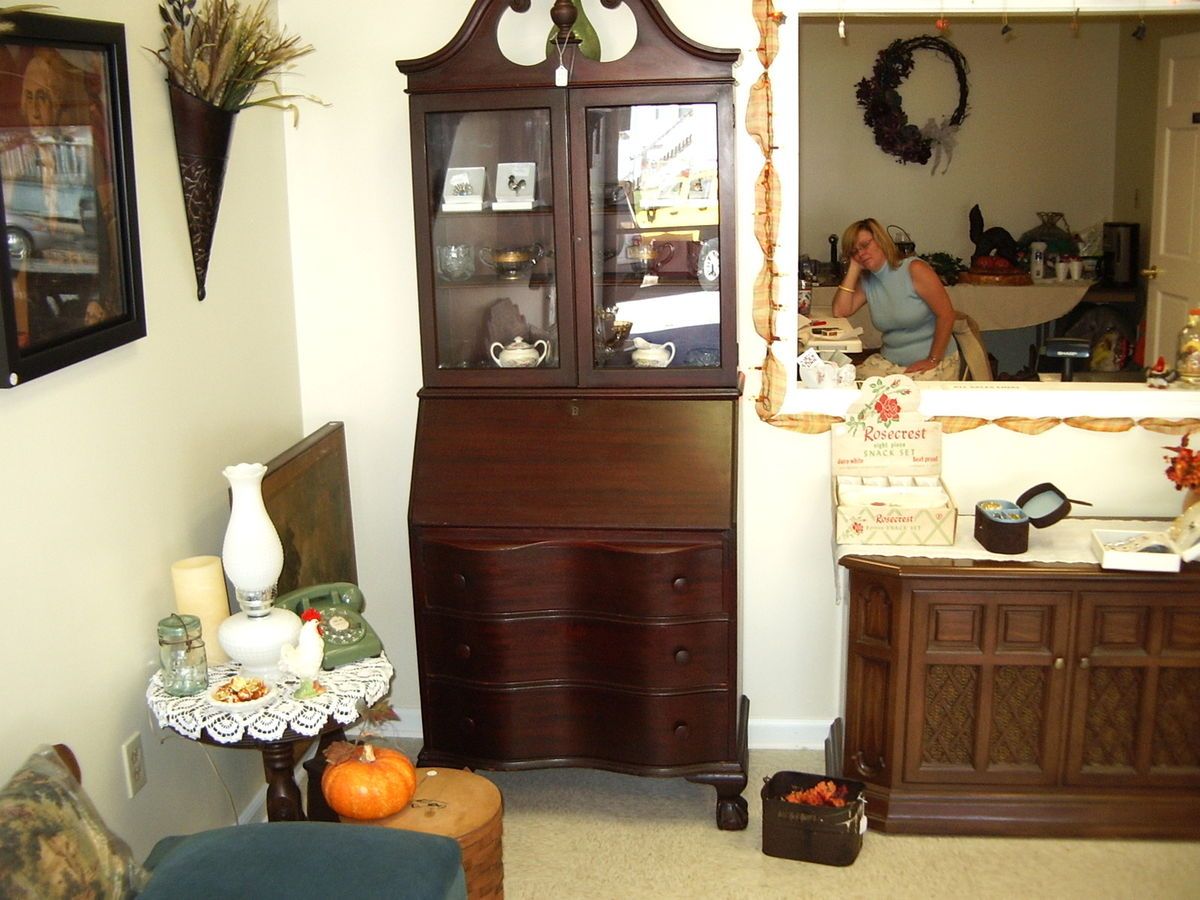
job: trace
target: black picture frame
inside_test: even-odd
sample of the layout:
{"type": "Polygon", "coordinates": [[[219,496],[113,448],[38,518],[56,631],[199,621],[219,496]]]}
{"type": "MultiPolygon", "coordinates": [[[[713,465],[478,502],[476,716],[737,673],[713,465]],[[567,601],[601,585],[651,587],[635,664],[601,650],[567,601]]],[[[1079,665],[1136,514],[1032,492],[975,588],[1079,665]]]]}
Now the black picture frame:
{"type": "Polygon", "coordinates": [[[14,27],[0,34],[0,223],[5,237],[0,253],[0,387],[10,388],[146,336],[146,327],[137,223],[126,45],[123,24],[36,14],[15,14],[5,19],[14,27]]]}

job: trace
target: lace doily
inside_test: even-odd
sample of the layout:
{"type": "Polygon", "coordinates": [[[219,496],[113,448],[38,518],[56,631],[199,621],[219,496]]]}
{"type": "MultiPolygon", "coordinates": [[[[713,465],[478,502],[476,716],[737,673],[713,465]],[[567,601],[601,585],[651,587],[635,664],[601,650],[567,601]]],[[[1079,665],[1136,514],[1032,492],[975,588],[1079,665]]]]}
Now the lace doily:
{"type": "MultiPolygon", "coordinates": [[[[327,691],[312,698],[297,700],[291,695],[300,682],[294,677],[279,680],[277,699],[266,706],[244,713],[226,711],[211,704],[205,692],[183,697],[168,695],[163,688],[161,670],[152,677],[146,693],[147,702],[160,727],[168,727],[191,739],[199,739],[204,731],[216,742],[228,745],[249,738],[266,741],[280,741],[288,729],[308,737],[317,736],[331,717],[341,725],[350,725],[361,716],[360,703],[370,706],[387,695],[394,668],[384,654],[320,673],[318,680],[327,691]]],[[[209,685],[219,684],[240,673],[237,663],[209,667],[209,685]]]]}

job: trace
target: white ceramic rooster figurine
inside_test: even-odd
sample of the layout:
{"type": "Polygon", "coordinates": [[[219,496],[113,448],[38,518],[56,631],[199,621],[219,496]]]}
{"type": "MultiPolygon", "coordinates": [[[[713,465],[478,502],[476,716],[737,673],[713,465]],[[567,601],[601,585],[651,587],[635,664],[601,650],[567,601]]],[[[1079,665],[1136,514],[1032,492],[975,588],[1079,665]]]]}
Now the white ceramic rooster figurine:
{"type": "Polygon", "coordinates": [[[296,675],[302,682],[293,694],[296,699],[305,699],[323,693],[325,689],[316,680],[322,666],[324,654],[324,641],[321,634],[320,615],[314,610],[308,610],[302,617],[303,623],[295,646],[284,645],[281,649],[279,667],[281,671],[296,675]]]}

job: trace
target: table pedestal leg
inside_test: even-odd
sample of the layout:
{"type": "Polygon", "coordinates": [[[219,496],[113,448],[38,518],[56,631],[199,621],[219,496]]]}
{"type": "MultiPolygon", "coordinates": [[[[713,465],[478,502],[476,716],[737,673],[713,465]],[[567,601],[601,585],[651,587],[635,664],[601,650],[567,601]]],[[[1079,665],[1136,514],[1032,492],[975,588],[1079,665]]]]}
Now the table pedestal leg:
{"type": "Polygon", "coordinates": [[[264,772],[268,786],[266,798],[268,821],[301,821],[305,820],[301,799],[301,794],[293,776],[294,763],[292,742],[274,742],[263,745],[261,749],[264,766],[264,772]]]}
{"type": "Polygon", "coordinates": [[[324,754],[325,749],[335,741],[346,741],[343,728],[338,728],[321,736],[316,753],[303,764],[308,776],[307,795],[307,812],[309,821],[323,821],[336,822],[340,821],[338,815],[328,805],[321,789],[321,780],[327,764],[324,754]]]}

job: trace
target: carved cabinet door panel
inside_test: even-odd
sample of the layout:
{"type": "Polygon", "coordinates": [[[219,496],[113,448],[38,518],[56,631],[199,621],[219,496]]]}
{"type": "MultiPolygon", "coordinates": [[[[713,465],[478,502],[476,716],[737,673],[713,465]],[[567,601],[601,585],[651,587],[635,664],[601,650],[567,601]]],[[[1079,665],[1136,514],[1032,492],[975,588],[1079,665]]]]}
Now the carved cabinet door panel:
{"type": "Polygon", "coordinates": [[[900,660],[901,649],[905,644],[902,635],[907,618],[899,579],[878,577],[872,573],[854,571],[851,575],[851,597],[849,615],[849,649],[847,662],[846,721],[843,768],[846,777],[866,779],[875,784],[891,786],[899,755],[899,741],[895,724],[898,709],[903,703],[903,670],[900,660]]]}
{"type": "Polygon", "coordinates": [[[1068,645],[1071,596],[1069,592],[973,592],[914,590],[912,594],[912,655],[909,681],[904,778],[914,782],[1013,784],[1052,784],[1058,780],[1061,739],[1060,725],[1067,675],[1065,660],[1068,645]]]}
{"type": "Polygon", "coordinates": [[[1078,784],[1200,785],[1200,610],[1193,596],[1133,591],[1124,595],[1082,593],[1073,674],[1071,721],[1067,761],[1067,782],[1078,784]]]}

